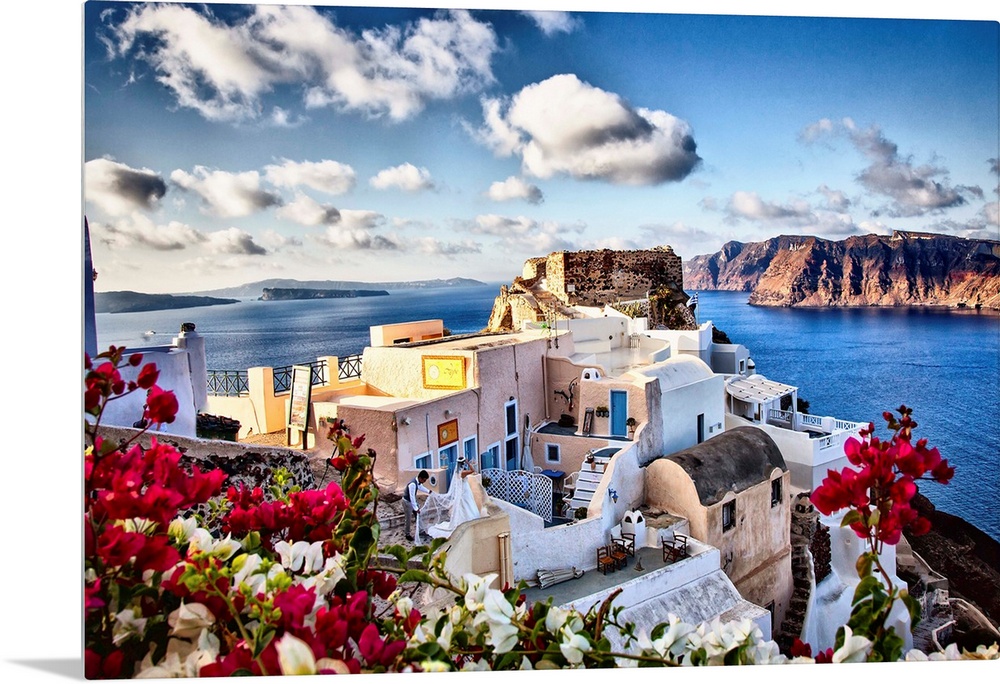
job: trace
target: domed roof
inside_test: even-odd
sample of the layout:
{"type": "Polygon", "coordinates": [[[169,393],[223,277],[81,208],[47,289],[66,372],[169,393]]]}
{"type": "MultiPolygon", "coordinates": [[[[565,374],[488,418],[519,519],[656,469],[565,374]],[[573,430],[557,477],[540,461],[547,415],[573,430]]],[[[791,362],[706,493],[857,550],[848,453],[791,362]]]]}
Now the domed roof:
{"type": "Polygon", "coordinates": [[[702,505],[709,506],[719,502],[730,491],[737,493],[757,484],[769,481],[774,468],[788,470],[778,447],[769,435],[759,428],[745,426],[728,430],[701,443],[663,458],[673,461],[683,468],[692,479],[702,505]]]}
{"type": "Polygon", "coordinates": [[[640,377],[654,377],[659,379],[662,393],[712,377],[714,373],[706,363],[697,357],[687,354],[681,354],[662,362],[630,371],[633,376],[640,377]]]}

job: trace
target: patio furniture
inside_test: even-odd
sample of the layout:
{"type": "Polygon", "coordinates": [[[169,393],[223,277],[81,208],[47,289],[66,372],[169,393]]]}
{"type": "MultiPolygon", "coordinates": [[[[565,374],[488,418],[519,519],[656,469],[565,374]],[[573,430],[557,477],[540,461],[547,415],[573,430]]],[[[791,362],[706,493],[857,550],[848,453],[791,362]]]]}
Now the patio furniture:
{"type": "Polygon", "coordinates": [[[613,559],[616,569],[624,569],[627,564],[627,559],[628,555],[623,546],[620,539],[613,539],[611,544],[609,545],[611,558],[613,559]]]}
{"type": "Polygon", "coordinates": [[[612,542],[616,547],[620,547],[625,554],[634,557],[635,555],[635,534],[628,532],[622,532],[619,537],[612,538],[612,542]]]}
{"type": "Polygon", "coordinates": [[[568,500],[573,498],[579,473],[577,470],[564,478],[563,483],[563,490],[565,494],[565,499],[568,500]]]}
{"type": "Polygon", "coordinates": [[[605,576],[609,570],[613,572],[616,568],[617,564],[615,559],[611,556],[611,552],[609,546],[603,546],[597,548],[597,567],[605,576]]]}
{"type": "Polygon", "coordinates": [[[687,546],[688,538],[686,535],[676,533],[670,538],[662,538],[663,560],[666,563],[672,563],[688,556],[688,550],[687,546]]]}

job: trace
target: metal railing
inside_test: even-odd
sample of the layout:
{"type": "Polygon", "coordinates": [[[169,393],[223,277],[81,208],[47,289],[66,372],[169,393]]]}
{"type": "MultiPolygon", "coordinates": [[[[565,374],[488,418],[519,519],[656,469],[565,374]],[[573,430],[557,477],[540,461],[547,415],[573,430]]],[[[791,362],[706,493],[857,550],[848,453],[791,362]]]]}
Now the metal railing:
{"type": "Polygon", "coordinates": [[[207,394],[215,396],[244,396],[249,394],[248,376],[247,371],[223,370],[208,370],[207,394]]]}
{"type": "Polygon", "coordinates": [[[361,375],[361,366],[362,354],[358,353],[341,357],[338,358],[339,372],[339,379],[344,380],[354,378],[359,378],[361,375]]]}
{"type": "MultiPolygon", "coordinates": [[[[290,392],[291,388],[293,365],[279,367],[273,368],[273,390],[275,395],[286,392],[290,392]]],[[[309,366],[311,370],[311,382],[313,386],[322,385],[327,384],[326,379],[327,364],[325,360],[319,360],[304,364],[294,364],[296,365],[309,366]]]]}

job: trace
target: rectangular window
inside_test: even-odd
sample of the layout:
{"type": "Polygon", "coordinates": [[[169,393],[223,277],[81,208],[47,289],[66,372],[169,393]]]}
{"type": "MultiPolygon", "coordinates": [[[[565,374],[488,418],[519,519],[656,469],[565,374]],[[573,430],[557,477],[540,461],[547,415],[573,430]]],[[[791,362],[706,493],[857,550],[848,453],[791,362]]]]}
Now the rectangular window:
{"type": "Polygon", "coordinates": [[[739,362],[739,373],[742,374],[745,372],[745,363],[746,363],[744,359],[740,359],[739,362]]]}
{"type": "Polygon", "coordinates": [[[553,464],[557,464],[561,463],[560,445],[556,444],[546,444],[545,459],[546,463],[553,464]]]}
{"type": "Polygon", "coordinates": [[[473,436],[463,440],[463,453],[469,465],[476,466],[477,446],[477,437],[473,436]]]}
{"type": "Polygon", "coordinates": [[[481,469],[496,468],[500,467],[500,443],[495,443],[489,447],[480,455],[481,465],[481,469]]]}
{"type": "Polygon", "coordinates": [[[727,502],[723,505],[723,530],[724,532],[735,527],[736,502],[735,499],[727,502]]]}
{"type": "Polygon", "coordinates": [[[771,482],[771,506],[776,507],[781,503],[782,493],[781,479],[777,478],[771,482]]]}
{"type": "Polygon", "coordinates": [[[517,423],[517,407],[516,400],[512,400],[505,404],[505,414],[506,436],[504,444],[504,449],[505,469],[509,471],[519,469],[519,443],[517,423]]]}
{"type": "Polygon", "coordinates": [[[414,462],[414,468],[419,470],[422,469],[426,470],[432,468],[431,453],[426,453],[415,457],[414,462]]]}
{"type": "Polygon", "coordinates": [[[697,441],[700,445],[705,439],[705,415],[700,413],[697,417],[697,441]]]}

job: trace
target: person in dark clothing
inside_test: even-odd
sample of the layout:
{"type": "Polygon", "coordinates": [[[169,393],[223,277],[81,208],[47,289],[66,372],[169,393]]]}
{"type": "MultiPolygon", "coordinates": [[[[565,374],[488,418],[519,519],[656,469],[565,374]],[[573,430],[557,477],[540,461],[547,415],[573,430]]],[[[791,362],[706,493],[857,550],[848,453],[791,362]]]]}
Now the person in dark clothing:
{"type": "Polygon", "coordinates": [[[404,491],[403,501],[403,505],[405,516],[405,533],[407,540],[413,541],[414,537],[412,533],[413,522],[419,509],[417,494],[418,490],[427,493],[431,491],[423,484],[430,478],[426,470],[421,470],[417,477],[413,478],[407,485],[404,491]]]}

